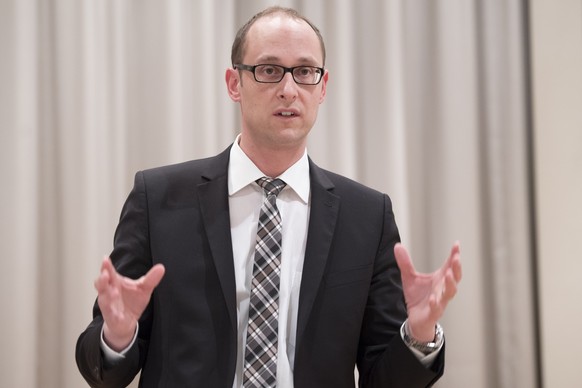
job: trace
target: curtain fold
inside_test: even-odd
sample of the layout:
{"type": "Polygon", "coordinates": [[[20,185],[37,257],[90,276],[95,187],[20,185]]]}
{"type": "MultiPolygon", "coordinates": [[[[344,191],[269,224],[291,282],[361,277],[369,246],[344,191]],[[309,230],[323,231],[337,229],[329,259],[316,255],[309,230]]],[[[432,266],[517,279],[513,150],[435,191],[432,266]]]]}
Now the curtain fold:
{"type": "MultiPolygon", "coordinates": [[[[237,28],[253,14],[275,1],[145,1],[5,0],[0,3],[0,110],[2,191],[1,244],[5,249],[0,274],[1,332],[0,386],[57,388],[85,386],[74,364],[74,343],[89,321],[95,294],[93,287],[102,256],[110,252],[116,222],[137,170],[212,155],[229,145],[239,131],[238,108],[227,96],[223,73],[230,64],[230,47],[237,28]]],[[[309,141],[308,152],[318,164],[390,194],[401,233],[419,270],[432,271],[442,263],[455,239],[461,240],[465,275],[457,298],[451,303],[443,321],[447,338],[447,372],[438,387],[535,387],[534,332],[527,182],[524,37],[522,2],[442,1],[288,1],[279,4],[295,7],[320,27],[326,42],[330,77],[327,97],[309,141]]]]}
{"type": "Polygon", "coordinates": [[[37,167],[40,144],[37,129],[39,117],[36,95],[38,90],[38,78],[35,64],[38,58],[36,15],[36,4],[29,2],[0,2],[0,47],[2,57],[0,68],[0,170],[2,181],[0,192],[0,234],[3,258],[0,279],[0,307],[2,311],[0,345],[4,350],[0,360],[1,385],[12,386],[34,386],[36,375],[29,370],[37,368],[36,352],[38,335],[37,321],[39,301],[37,280],[40,276],[35,264],[39,253],[37,242],[40,233],[37,227],[39,207],[37,193],[39,188],[37,167]],[[27,332],[27,337],[18,342],[13,340],[27,332]]]}

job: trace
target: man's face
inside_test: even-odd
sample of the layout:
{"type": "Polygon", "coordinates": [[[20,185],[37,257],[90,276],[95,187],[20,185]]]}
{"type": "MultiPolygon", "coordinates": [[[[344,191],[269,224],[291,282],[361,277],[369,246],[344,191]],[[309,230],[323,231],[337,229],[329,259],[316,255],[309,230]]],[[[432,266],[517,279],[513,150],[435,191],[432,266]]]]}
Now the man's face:
{"type": "MultiPolygon", "coordinates": [[[[324,100],[328,75],[326,71],[320,83],[316,85],[300,85],[294,81],[291,73],[287,73],[279,83],[259,83],[255,81],[252,72],[244,70],[240,71],[229,69],[227,73],[227,84],[231,98],[240,103],[242,122],[241,147],[247,150],[295,150],[301,152],[306,144],[307,136],[315,122],[319,106],[324,100]]],[[[271,64],[289,67],[304,65],[323,67],[322,51],[318,37],[311,27],[302,20],[294,20],[281,15],[274,15],[257,20],[247,33],[243,65],[271,64]]]]}

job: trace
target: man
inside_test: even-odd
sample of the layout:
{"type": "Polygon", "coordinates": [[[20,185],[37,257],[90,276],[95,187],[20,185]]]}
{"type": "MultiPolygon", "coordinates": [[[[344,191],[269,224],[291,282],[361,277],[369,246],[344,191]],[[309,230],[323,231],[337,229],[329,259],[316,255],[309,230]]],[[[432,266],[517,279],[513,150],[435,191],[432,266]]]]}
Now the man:
{"type": "Polygon", "coordinates": [[[433,274],[417,274],[399,238],[388,196],[318,167],[306,156],[306,141],[326,92],[325,47],[318,29],[293,10],[275,7],[257,14],[237,33],[232,52],[233,67],[225,72],[229,96],[240,105],[242,129],[234,144],[218,156],[136,173],[135,184],[124,206],[116,234],[111,259],[106,258],[95,284],[98,294],[93,321],[78,339],[76,354],[78,367],[89,384],[96,387],[123,387],[141,370],[140,387],[354,387],[354,365],[358,365],[360,387],[421,387],[431,385],[442,375],[444,366],[443,336],[438,321],[456,291],[461,275],[458,243],[454,245],[447,261],[433,274]]]}

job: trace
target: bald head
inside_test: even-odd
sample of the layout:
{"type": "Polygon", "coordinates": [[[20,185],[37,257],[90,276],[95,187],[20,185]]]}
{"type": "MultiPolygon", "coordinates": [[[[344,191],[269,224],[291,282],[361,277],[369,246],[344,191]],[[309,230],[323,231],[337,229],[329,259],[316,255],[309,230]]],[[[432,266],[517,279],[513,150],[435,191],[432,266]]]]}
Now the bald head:
{"type": "Polygon", "coordinates": [[[231,57],[232,65],[242,63],[246,51],[248,32],[257,20],[268,17],[281,16],[287,17],[298,21],[302,21],[308,24],[313,30],[318,37],[322,53],[322,66],[325,66],[326,53],[323,38],[318,28],[305,17],[293,9],[276,6],[274,7],[270,7],[256,14],[239,29],[232,46],[231,57]]]}

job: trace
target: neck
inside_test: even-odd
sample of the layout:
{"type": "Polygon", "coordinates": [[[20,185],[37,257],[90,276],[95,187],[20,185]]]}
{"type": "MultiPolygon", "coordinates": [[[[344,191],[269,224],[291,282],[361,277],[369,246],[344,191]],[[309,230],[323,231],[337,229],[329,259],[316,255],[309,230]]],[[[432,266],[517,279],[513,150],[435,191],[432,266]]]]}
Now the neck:
{"type": "Polygon", "coordinates": [[[279,176],[299,160],[303,155],[305,151],[305,143],[299,146],[287,147],[283,146],[271,147],[258,147],[252,144],[245,142],[242,136],[239,144],[242,150],[249,158],[266,176],[274,178],[279,176]]]}

